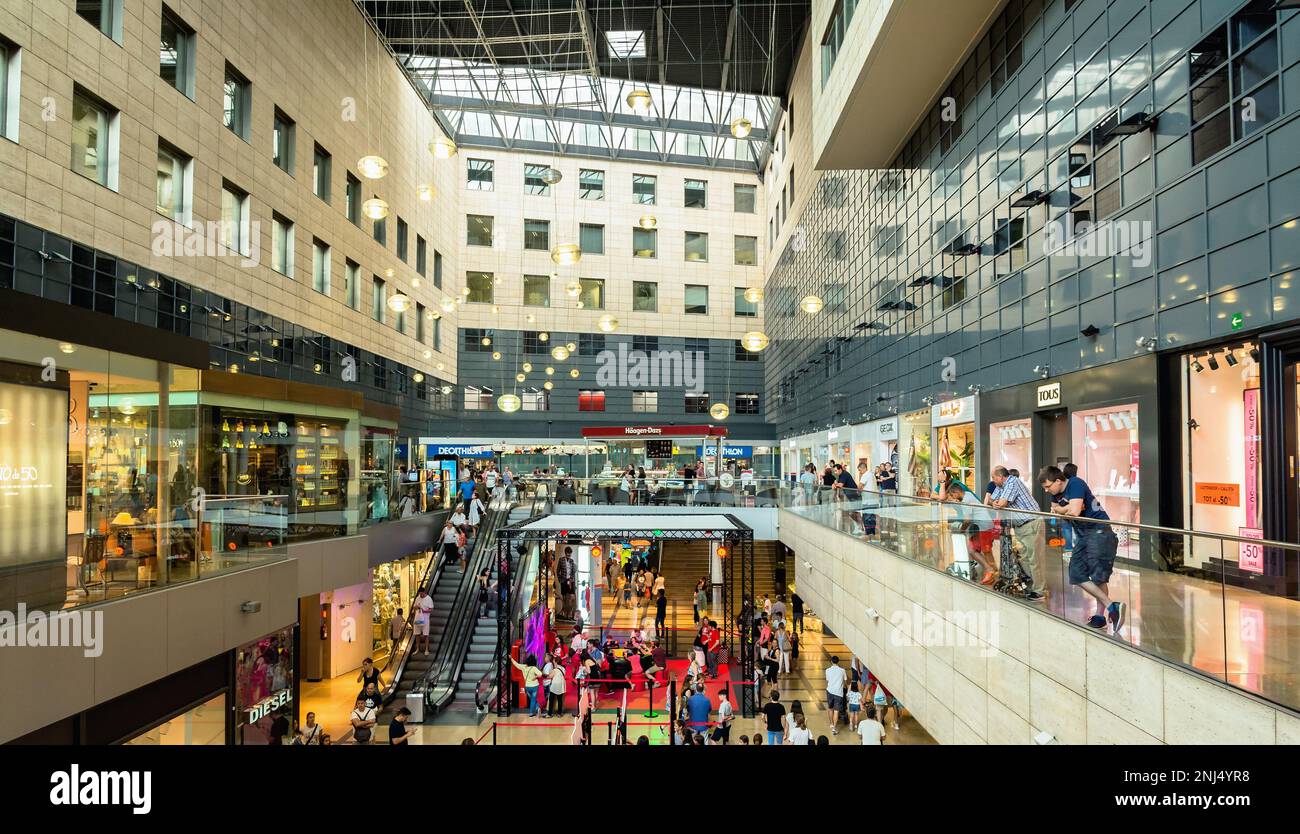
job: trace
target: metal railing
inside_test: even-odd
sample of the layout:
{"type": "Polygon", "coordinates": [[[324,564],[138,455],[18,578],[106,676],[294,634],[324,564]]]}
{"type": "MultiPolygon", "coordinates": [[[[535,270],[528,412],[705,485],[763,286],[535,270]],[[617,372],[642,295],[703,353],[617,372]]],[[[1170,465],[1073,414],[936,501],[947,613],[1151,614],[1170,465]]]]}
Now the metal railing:
{"type": "Polygon", "coordinates": [[[786,500],[782,496],[788,493],[788,483],[779,478],[767,477],[744,477],[731,474],[694,479],[674,478],[635,480],[624,489],[620,473],[586,477],[520,477],[515,479],[515,487],[523,495],[549,498],[556,504],[676,506],[744,506],[773,507],[782,506],[786,500]]]}
{"type": "MultiPolygon", "coordinates": [[[[1300,708],[1300,655],[1294,650],[1294,635],[1300,632],[1300,545],[1239,536],[1032,511],[856,490],[818,504],[792,499],[787,509],[821,525],[867,541],[894,554],[1034,606],[1063,619],[1087,625],[1142,652],[1234,686],[1289,708],[1300,708]]],[[[978,620],[985,612],[954,612],[970,615],[969,625],[985,645],[997,639],[998,629],[978,620]]],[[[922,629],[923,624],[895,623],[895,632],[922,629]]]]}

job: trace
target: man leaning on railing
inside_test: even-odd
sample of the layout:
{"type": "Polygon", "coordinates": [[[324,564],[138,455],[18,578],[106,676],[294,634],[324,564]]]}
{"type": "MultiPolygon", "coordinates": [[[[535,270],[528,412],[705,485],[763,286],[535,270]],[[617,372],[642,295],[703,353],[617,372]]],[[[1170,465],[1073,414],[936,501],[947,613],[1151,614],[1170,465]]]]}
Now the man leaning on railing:
{"type": "MultiPolygon", "coordinates": [[[[1010,527],[1021,548],[1021,561],[1030,576],[1030,590],[1025,594],[1025,599],[1036,602],[1046,599],[1046,579],[1041,550],[1045,542],[1043,521],[1039,517],[1018,513],[1007,513],[1002,516],[1002,524],[1010,527]]],[[[1018,477],[1012,476],[1006,467],[998,466],[992,470],[992,479],[995,489],[989,498],[993,507],[1035,511],[1040,509],[1025,485],[1018,477]]]]}

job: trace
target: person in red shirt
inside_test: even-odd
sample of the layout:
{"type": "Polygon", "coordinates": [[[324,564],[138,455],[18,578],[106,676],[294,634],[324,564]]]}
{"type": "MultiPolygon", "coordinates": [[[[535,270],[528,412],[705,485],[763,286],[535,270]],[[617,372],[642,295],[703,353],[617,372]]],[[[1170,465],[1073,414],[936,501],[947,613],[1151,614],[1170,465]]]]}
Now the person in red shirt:
{"type": "Polygon", "coordinates": [[[706,671],[709,678],[716,678],[718,674],[718,652],[721,641],[721,635],[715,620],[707,620],[705,626],[701,631],[701,639],[705,646],[706,662],[706,671]]]}

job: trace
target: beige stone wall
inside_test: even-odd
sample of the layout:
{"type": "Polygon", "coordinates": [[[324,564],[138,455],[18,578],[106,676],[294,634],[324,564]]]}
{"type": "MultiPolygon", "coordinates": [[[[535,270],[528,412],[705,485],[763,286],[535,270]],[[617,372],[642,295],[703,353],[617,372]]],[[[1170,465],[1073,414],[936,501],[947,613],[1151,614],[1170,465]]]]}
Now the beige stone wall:
{"type": "Polygon", "coordinates": [[[619,319],[619,333],[738,339],[744,332],[762,329],[762,302],[758,318],[734,316],[734,287],[763,286],[765,246],[763,186],[752,173],[603,159],[557,158],[549,154],[463,148],[458,159],[461,213],[494,216],[494,246],[467,246],[466,220],[460,217],[456,230],[460,244],[461,283],[466,271],[487,271],[503,279],[495,289],[494,304],[465,303],[460,314],[461,327],[596,332],[596,321],[606,312],[619,319]],[[579,223],[605,225],[605,255],[584,254],[579,265],[556,267],[547,252],[524,250],[524,219],[550,220],[551,245],[578,242],[579,223]],[[575,300],[564,294],[565,284],[580,277],[606,280],[606,310],[576,309],[575,300]],[[564,177],[548,196],[527,195],[524,186],[525,164],[554,165],[564,177]],[[658,223],[657,258],[632,257],[632,232],[642,214],[653,214],[658,223]],[[523,275],[548,275],[559,272],[551,286],[551,308],[523,307],[523,275]],[[466,189],[466,167],[470,158],[494,160],[494,191],[488,192],[466,189]],[[632,281],[658,282],[658,313],[632,312],[632,281]],[[585,200],[577,196],[580,169],[605,171],[605,199],[585,200]],[[684,288],[689,283],[709,286],[709,315],[684,315],[684,288]],[[649,207],[632,201],[632,174],[657,176],[657,204],[649,207]],[[709,237],[708,263],[686,262],[684,232],[706,232],[709,237]],[[708,201],[706,209],[684,208],[684,180],[700,179],[708,182],[708,201]],[[734,263],[734,236],[756,237],[757,265],[743,267],[734,263]],[[735,183],[756,185],[756,213],[737,213],[732,209],[735,183]],[[524,319],[529,313],[537,318],[533,324],[524,319]]]}
{"type": "Polygon", "coordinates": [[[161,13],[159,0],[125,0],[122,44],[115,42],[75,13],[75,0],[0,0],[0,35],[22,48],[21,124],[18,143],[0,140],[0,211],[353,344],[432,372],[437,361],[446,363],[445,377],[454,378],[455,315],[443,323],[442,352],[426,360],[411,322],[406,337],[396,332],[392,314],[384,326],[369,319],[370,276],[396,270],[388,285],[411,293],[417,233],[428,241],[429,276],[412,297],[435,310],[442,295],[432,288],[433,251],[441,251],[450,293],[458,271],[459,161],[435,161],[425,148],[436,130],[432,117],[350,0],[168,0],[167,6],[197,32],[194,101],[177,91],[159,76],[158,53],[161,13]],[[247,269],[231,258],[157,256],[151,250],[155,205],[156,150],[160,138],[194,158],[194,221],[218,221],[223,178],[251,194],[252,220],[260,222],[261,264],[247,269]],[[116,191],[70,171],[71,100],[77,84],[120,110],[120,177],[116,191]],[[388,178],[364,185],[391,205],[386,249],[373,240],[368,220],[358,228],[344,217],[346,173],[368,152],[383,155],[392,167],[388,178]],[[222,125],[222,81],[227,60],[252,83],[251,141],[244,141],[222,125]],[[295,222],[295,273],[288,279],[270,268],[272,211],[295,222]],[[272,162],[272,119],[276,106],[296,121],[296,158],[292,177],[272,162]],[[312,237],[332,246],[332,291],[328,298],[312,289],[312,237]],[[312,195],[313,142],[332,154],[331,203],[312,195]],[[362,266],[359,311],[344,305],[345,257],[362,266]],[[408,262],[403,264],[396,255],[396,216],[409,222],[408,262]],[[437,197],[427,204],[416,199],[416,184],[433,183],[437,197]],[[344,121],[344,97],[355,99],[356,121],[344,121]],[[55,118],[45,122],[46,103],[53,104],[55,118]]]}
{"type": "Polygon", "coordinates": [[[813,142],[818,157],[841,116],[841,112],[853,93],[860,74],[890,13],[895,0],[859,0],[850,22],[830,75],[825,86],[821,84],[821,68],[820,45],[839,0],[813,0],[812,22],[809,28],[812,49],[805,49],[805,59],[809,66],[810,92],[813,96],[815,109],[810,108],[808,112],[813,113],[813,142]]]}
{"type": "Polygon", "coordinates": [[[788,91],[789,108],[783,116],[780,128],[780,139],[765,168],[766,211],[764,241],[768,241],[768,228],[774,228],[776,232],[765,263],[768,271],[774,270],[787,245],[800,247],[812,244],[799,229],[799,219],[808,200],[818,186],[822,172],[815,169],[814,132],[816,125],[823,117],[814,108],[820,106],[814,99],[813,88],[818,58],[818,41],[812,33],[822,31],[813,24],[805,34],[788,91]],[[773,222],[780,204],[781,222],[778,229],[773,222]]]}
{"type": "Polygon", "coordinates": [[[937,741],[944,743],[1032,744],[1038,732],[1047,732],[1062,744],[1292,744],[1300,742],[1300,717],[1210,679],[1149,657],[1105,636],[847,536],[784,509],[779,512],[779,539],[794,549],[796,588],[807,604],[885,684],[937,741]],[[913,617],[917,611],[953,622],[960,645],[905,645],[895,633],[898,613],[913,617]],[[868,608],[878,612],[877,620],[866,615],[868,608]]]}

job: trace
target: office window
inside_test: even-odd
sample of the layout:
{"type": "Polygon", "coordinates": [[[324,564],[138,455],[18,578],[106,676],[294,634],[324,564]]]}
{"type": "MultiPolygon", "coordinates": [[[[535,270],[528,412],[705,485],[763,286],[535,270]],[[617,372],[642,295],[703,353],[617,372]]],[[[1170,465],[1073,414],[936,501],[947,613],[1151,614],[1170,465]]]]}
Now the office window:
{"type": "Polygon", "coordinates": [[[578,340],[578,356],[594,357],[606,349],[606,340],[604,334],[596,333],[580,333],[578,340]]]}
{"type": "Polygon", "coordinates": [[[742,265],[753,266],[757,264],[757,237],[743,236],[736,235],[734,239],[734,261],[736,265],[742,265]]]}
{"type": "Polygon", "coordinates": [[[633,281],[633,310],[643,312],[657,312],[657,282],[633,281]]]}
{"type": "Polygon", "coordinates": [[[228,183],[223,183],[222,195],[220,236],[222,244],[227,250],[244,255],[250,255],[250,233],[249,200],[248,194],[228,183]]]}
{"type": "Polygon", "coordinates": [[[708,413],[709,407],[709,395],[705,393],[696,394],[688,393],[684,395],[684,411],[688,414],[704,414],[708,413]]]}
{"type": "Polygon", "coordinates": [[[330,203],[331,161],[331,155],[316,143],[313,154],[313,194],[326,203],[330,203]]]}
{"type": "Polygon", "coordinates": [[[345,302],[348,307],[354,310],[358,309],[359,303],[360,266],[348,259],[345,263],[345,302]]]}
{"type": "Polygon", "coordinates": [[[601,412],[605,411],[605,392],[602,390],[579,390],[579,412],[601,412]]]}
{"type": "Polygon", "coordinates": [[[348,219],[353,223],[360,226],[361,185],[359,180],[349,171],[346,180],[346,201],[345,212],[348,219]]]}
{"type": "Polygon", "coordinates": [[[468,386],[463,389],[464,396],[463,401],[465,411],[491,411],[494,406],[494,395],[492,389],[482,388],[475,386],[468,386]]]}
{"type": "Polygon", "coordinates": [[[526,355],[536,356],[549,354],[550,350],[550,346],[549,341],[543,341],[539,331],[525,331],[523,334],[523,353],[526,355]]]}
{"type": "Polygon", "coordinates": [[[493,303],[494,293],[494,273],[472,271],[466,273],[466,284],[470,291],[466,299],[470,303],[493,303]]]}
{"type": "Polygon", "coordinates": [[[160,44],[160,76],[187,97],[194,98],[194,32],[177,15],[164,5],[162,9],[160,44]]]}
{"type": "Polygon", "coordinates": [[[582,253],[604,255],[604,225],[588,224],[580,224],[580,245],[582,253]]]}
{"type": "Polygon", "coordinates": [[[378,276],[372,276],[372,294],[371,315],[373,320],[381,324],[385,322],[386,308],[386,286],[385,281],[378,276]]]}
{"type": "Polygon", "coordinates": [[[120,43],[122,39],[122,27],[123,5],[122,0],[76,0],[75,7],[77,14],[99,29],[101,33],[120,43]]]}
{"type": "Polygon", "coordinates": [[[689,285],[685,285],[685,313],[707,315],[708,311],[708,287],[704,285],[689,285]]]}
{"type": "Polygon", "coordinates": [[[756,213],[756,187],[751,184],[734,184],[734,211],[737,213],[756,213]]]}
{"type": "Polygon", "coordinates": [[[748,351],[740,340],[735,340],[733,344],[733,360],[739,362],[759,362],[761,357],[760,353],[748,351]]]}
{"type": "Polygon", "coordinates": [[[397,217],[396,224],[396,243],[397,255],[402,262],[407,262],[408,254],[408,224],[401,217],[397,217]]]}
{"type": "Polygon", "coordinates": [[[545,390],[533,388],[520,390],[521,402],[521,407],[523,411],[545,411],[549,410],[549,392],[545,390]]]}
{"type": "Polygon", "coordinates": [[[329,245],[318,239],[313,239],[313,287],[316,291],[329,295],[331,291],[331,251],[329,245]]]}
{"type": "Polygon", "coordinates": [[[467,215],[467,241],[468,245],[492,247],[493,243],[494,218],[490,216],[476,215],[467,215]]]}
{"type": "Polygon", "coordinates": [[[633,199],[634,203],[646,205],[655,205],[657,200],[657,178],[652,175],[633,174],[633,199]]]}
{"type": "Polygon", "coordinates": [[[579,173],[579,198],[587,200],[604,200],[604,171],[581,169],[579,173]]]}
{"type": "Polygon", "coordinates": [[[685,352],[688,353],[700,354],[703,361],[708,361],[709,357],[709,340],[706,338],[685,338],[685,352]]]}
{"type": "Polygon", "coordinates": [[[532,250],[549,251],[550,247],[549,236],[549,220],[525,219],[524,238],[524,250],[532,250]]]}
{"type": "Polygon", "coordinates": [[[655,413],[658,409],[658,391],[633,391],[632,398],[632,411],[635,413],[655,413]]]}
{"type": "Polygon", "coordinates": [[[273,123],[273,161],[276,166],[293,176],[294,168],[295,122],[277,108],[274,112],[273,123]]]}
{"type": "Polygon", "coordinates": [[[550,275],[523,275],[523,305],[528,306],[549,307],[550,295],[550,275]]]}
{"type": "Polygon", "coordinates": [[[423,344],[425,339],[426,308],[423,304],[417,303],[415,312],[416,330],[415,338],[419,343],[423,344]]]}
{"type": "Polygon", "coordinates": [[[691,179],[686,179],[684,185],[684,206],[687,208],[707,208],[707,181],[691,179]]]}
{"type": "Polygon", "coordinates": [[[387,223],[387,218],[377,219],[372,222],[373,236],[374,240],[382,246],[386,246],[387,236],[386,237],[387,223]]]}
{"type": "Polygon", "coordinates": [[[634,335],[632,342],[632,350],[638,352],[648,354],[659,350],[659,346],[658,336],[652,336],[634,335]]]}
{"type": "Polygon", "coordinates": [[[159,213],[178,223],[189,226],[191,222],[192,160],[186,155],[165,144],[160,139],[157,154],[156,189],[156,208],[159,213]]]}
{"type": "Polygon", "coordinates": [[[550,187],[543,178],[545,174],[549,169],[548,165],[524,164],[524,182],[526,195],[545,196],[550,194],[550,187]]]}
{"type": "Polygon", "coordinates": [[[118,114],[107,105],[79,89],[74,89],[72,119],[71,166],[72,170],[101,184],[115,189],[117,184],[116,141],[112,135],[118,114]]]}
{"type": "Polygon", "coordinates": [[[693,262],[708,262],[708,234],[701,232],[693,232],[687,231],[685,235],[685,260],[693,262]]]}
{"type": "Polygon", "coordinates": [[[249,141],[249,118],[251,114],[251,83],[229,64],[226,64],[223,86],[223,125],[245,140],[249,141]]]}
{"type": "Polygon", "coordinates": [[[740,287],[734,288],[734,314],[738,317],[757,317],[758,302],[750,302],[745,297],[746,288],[740,287]]]}
{"type": "Polygon", "coordinates": [[[442,319],[438,318],[433,321],[433,331],[432,342],[431,344],[434,350],[440,350],[441,332],[441,325],[442,319]]]}
{"type": "Polygon", "coordinates": [[[288,277],[292,277],[294,246],[294,224],[286,218],[278,214],[273,214],[272,257],[272,266],[274,270],[288,277]]]}
{"type": "Polygon", "coordinates": [[[406,320],[406,311],[395,312],[395,329],[401,334],[405,335],[407,331],[406,320]]]}
{"type": "Polygon", "coordinates": [[[638,227],[633,227],[633,256],[639,258],[657,258],[657,229],[642,229],[638,227]]]}
{"type": "Polygon", "coordinates": [[[470,158],[467,162],[467,190],[494,191],[494,161],[470,158]]]}
{"type": "Polygon", "coordinates": [[[481,328],[466,328],[463,332],[462,352],[490,353],[497,348],[493,345],[484,345],[482,340],[487,339],[491,341],[494,334],[494,330],[481,328]]]}
{"type": "Polygon", "coordinates": [[[441,289],[443,284],[443,258],[439,250],[435,250],[434,255],[434,282],[435,288],[441,289]]]}
{"type": "Polygon", "coordinates": [[[20,48],[0,38],[0,135],[17,143],[19,128],[19,104],[20,48]]]}
{"type": "Polygon", "coordinates": [[[424,238],[417,234],[416,247],[416,270],[418,275],[425,276],[427,272],[427,244],[424,238]]]}
{"type": "Polygon", "coordinates": [[[584,309],[605,309],[605,279],[580,278],[580,299],[584,304],[584,309]]]}
{"type": "Polygon", "coordinates": [[[759,414],[759,395],[755,393],[737,393],[735,400],[735,410],[735,414],[754,415],[759,414]]]}

